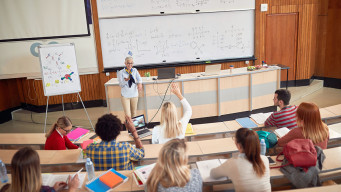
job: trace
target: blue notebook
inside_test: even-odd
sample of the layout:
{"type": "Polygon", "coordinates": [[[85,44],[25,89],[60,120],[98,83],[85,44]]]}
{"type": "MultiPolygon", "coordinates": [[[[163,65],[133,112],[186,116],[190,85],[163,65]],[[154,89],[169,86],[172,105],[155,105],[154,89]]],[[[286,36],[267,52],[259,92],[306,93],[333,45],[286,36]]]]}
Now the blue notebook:
{"type": "Polygon", "coordinates": [[[246,118],[239,118],[235,120],[244,128],[253,128],[258,127],[257,124],[256,124],[248,117],[244,117],[246,118]]]}
{"type": "Polygon", "coordinates": [[[100,177],[105,174],[109,171],[110,171],[121,177],[124,180],[123,183],[127,181],[128,179],[128,177],[118,172],[112,168],[110,169],[96,178],[91,181],[89,181],[86,185],[86,186],[90,191],[97,192],[105,192],[111,189],[110,187],[106,185],[102,182],[100,181],[99,177],[100,177]]]}

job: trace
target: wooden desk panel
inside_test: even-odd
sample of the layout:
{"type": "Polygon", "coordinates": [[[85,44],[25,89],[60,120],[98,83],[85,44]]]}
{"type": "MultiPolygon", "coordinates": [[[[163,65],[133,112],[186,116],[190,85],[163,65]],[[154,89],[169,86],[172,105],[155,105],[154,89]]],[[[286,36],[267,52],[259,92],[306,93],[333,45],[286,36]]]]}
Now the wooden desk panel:
{"type": "Polygon", "coordinates": [[[321,118],[324,119],[322,118],[327,118],[337,116],[335,114],[324,108],[322,108],[318,111],[320,111],[321,118]]]}
{"type": "Polygon", "coordinates": [[[334,116],[341,116],[341,104],[337,105],[336,105],[324,108],[325,109],[334,114],[334,116]]]}
{"type": "MultiPolygon", "coordinates": [[[[163,145],[164,144],[152,144],[148,145],[144,145],[145,152],[145,156],[143,160],[156,160],[163,145]]],[[[187,152],[189,157],[194,157],[203,155],[201,148],[199,147],[198,142],[194,141],[195,142],[186,142],[187,148],[187,152]]]]}
{"type": "Polygon", "coordinates": [[[46,140],[45,135],[44,133],[27,133],[23,134],[19,133],[1,133],[0,136],[0,145],[7,144],[11,145],[12,144],[16,144],[20,143],[30,145],[44,145],[46,140]]]}
{"type": "Polygon", "coordinates": [[[198,144],[201,150],[204,155],[221,154],[226,154],[238,151],[238,150],[232,138],[224,138],[220,139],[208,140],[202,141],[198,141],[198,144]]]}
{"type": "Polygon", "coordinates": [[[209,135],[213,133],[219,134],[224,133],[226,133],[230,131],[225,125],[223,122],[216,122],[218,123],[214,123],[198,124],[192,125],[193,131],[194,129],[194,134],[190,136],[203,135],[209,135]]]}

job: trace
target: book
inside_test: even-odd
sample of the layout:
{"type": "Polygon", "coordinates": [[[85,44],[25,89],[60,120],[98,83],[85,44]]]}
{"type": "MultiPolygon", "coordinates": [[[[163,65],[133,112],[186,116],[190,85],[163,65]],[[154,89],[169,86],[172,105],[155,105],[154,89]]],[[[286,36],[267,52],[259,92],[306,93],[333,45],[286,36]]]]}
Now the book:
{"type": "Polygon", "coordinates": [[[69,140],[74,142],[78,140],[82,137],[90,132],[89,130],[83,128],[77,127],[77,128],[73,130],[69,133],[68,132],[67,136],[69,139],[69,140]]]}
{"type": "Polygon", "coordinates": [[[82,141],[84,142],[80,144],[81,147],[84,151],[86,149],[88,145],[94,142],[92,139],[88,139],[90,140],[82,141]]]}
{"type": "Polygon", "coordinates": [[[228,179],[226,177],[218,178],[220,179],[215,179],[211,177],[210,176],[210,171],[214,168],[218,167],[219,166],[227,160],[223,159],[213,159],[211,160],[197,161],[196,164],[197,166],[203,181],[204,182],[225,181],[224,180],[228,179]]]}
{"type": "Polygon", "coordinates": [[[247,128],[253,128],[258,127],[257,124],[255,124],[249,117],[245,117],[243,118],[239,118],[235,120],[242,126],[240,127],[247,128]]]}
{"type": "Polygon", "coordinates": [[[268,112],[270,113],[259,113],[250,115],[250,119],[251,118],[255,121],[256,121],[257,124],[264,124],[266,120],[272,113],[273,112],[268,112]]]}
{"type": "MultiPolygon", "coordinates": [[[[63,181],[64,182],[68,180],[69,174],[52,174],[48,173],[46,174],[42,174],[42,183],[43,185],[53,187],[55,183],[59,181],[63,181]]],[[[78,176],[80,182],[78,188],[81,188],[85,179],[86,173],[79,173],[78,176]]],[[[71,174],[72,178],[74,175],[71,174]]]]}
{"type": "Polygon", "coordinates": [[[193,124],[189,123],[188,122],[185,134],[186,136],[195,134],[193,130],[192,125],[193,124]]]}
{"type": "Polygon", "coordinates": [[[135,170],[134,171],[134,172],[139,179],[140,179],[144,186],[144,184],[146,184],[148,177],[150,174],[155,165],[155,163],[149,165],[147,165],[135,170]]]}
{"type": "Polygon", "coordinates": [[[118,172],[112,168],[107,171],[99,176],[95,178],[90,181],[88,181],[86,185],[85,185],[87,189],[93,192],[105,192],[110,190],[113,188],[111,188],[99,179],[103,176],[109,172],[111,172],[113,173],[122,179],[123,181],[115,186],[113,187],[115,188],[124,183],[127,181],[128,181],[128,177],[118,172]]]}
{"type": "Polygon", "coordinates": [[[287,127],[283,127],[283,128],[276,129],[274,132],[279,138],[283,137],[285,135],[290,131],[287,127]]]}
{"type": "Polygon", "coordinates": [[[138,187],[143,187],[144,186],[142,182],[138,177],[134,171],[132,174],[135,181],[138,187]]]}
{"type": "Polygon", "coordinates": [[[108,172],[100,177],[99,176],[99,180],[111,188],[115,187],[122,183],[123,182],[123,178],[122,178],[114,173],[110,171],[108,172]]]}

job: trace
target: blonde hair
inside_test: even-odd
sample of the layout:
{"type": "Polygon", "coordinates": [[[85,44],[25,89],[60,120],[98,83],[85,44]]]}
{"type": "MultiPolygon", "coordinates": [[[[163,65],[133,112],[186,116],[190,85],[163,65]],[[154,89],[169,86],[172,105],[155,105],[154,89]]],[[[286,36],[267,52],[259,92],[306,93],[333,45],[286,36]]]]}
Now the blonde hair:
{"type": "Polygon", "coordinates": [[[319,109],[317,105],[313,103],[302,102],[299,106],[296,112],[297,120],[298,124],[300,124],[300,122],[303,122],[303,125],[301,125],[303,132],[303,137],[307,139],[311,139],[314,144],[316,144],[324,141],[328,138],[329,132],[327,125],[322,122],[319,109]]]}
{"type": "Polygon", "coordinates": [[[161,116],[161,123],[160,121],[161,126],[165,126],[165,130],[164,135],[165,138],[174,138],[178,136],[183,133],[181,126],[181,124],[178,119],[175,105],[171,102],[165,102],[162,107],[161,116]]]}
{"type": "Polygon", "coordinates": [[[50,129],[46,134],[45,137],[48,138],[57,127],[59,127],[63,129],[69,126],[72,126],[72,123],[70,119],[66,116],[63,116],[59,118],[56,123],[54,123],[50,129]]]}
{"type": "Polygon", "coordinates": [[[159,154],[157,162],[155,166],[151,172],[146,183],[148,191],[153,191],[151,192],[157,191],[158,185],[159,184],[166,188],[173,187],[183,187],[189,182],[190,178],[190,170],[187,164],[188,162],[188,158],[186,150],[186,145],[184,140],[178,139],[173,139],[164,144],[159,154]]]}
{"type": "Polygon", "coordinates": [[[9,191],[16,192],[26,192],[28,191],[33,192],[39,192],[41,188],[42,184],[41,174],[40,161],[38,153],[29,147],[25,147],[16,152],[12,159],[11,164],[11,176],[12,182],[9,188],[9,191]]]}

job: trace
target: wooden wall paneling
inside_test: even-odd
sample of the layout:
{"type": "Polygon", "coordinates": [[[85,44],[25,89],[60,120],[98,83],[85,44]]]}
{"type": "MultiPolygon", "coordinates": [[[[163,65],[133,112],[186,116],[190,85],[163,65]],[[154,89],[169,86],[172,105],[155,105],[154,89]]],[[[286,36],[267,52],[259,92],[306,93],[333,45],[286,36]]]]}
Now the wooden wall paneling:
{"type": "MultiPolygon", "coordinates": [[[[296,68],[296,63],[297,55],[296,57],[297,37],[297,33],[298,13],[287,13],[285,14],[271,14],[267,15],[266,30],[266,40],[265,45],[266,49],[265,57],[266,55],[266,60],[268,64],[282,64],[290,67],[288,79],[291,80],[295,80],[296,68]]],[[[281,81],[286,81],[287,76],[286,75],[287,71],[281,71],[281,81]]]]}
{"type": "Polygon", "coordinates": [[[5,80],[0,80],[0,90],[4,90],[0,95],[0,111],[4,111],[4,110],[16,107],[21,105],[20,104],[19,97],[17,87],[17,83],[15,79],[3,79],[5,80]]]}
{"type": "Polygon", "coordinates": [[[297,66],[296,79],[309,79],[313,75],[315,63],[315,56],[316,38],[317,18],[318,8],[318,4],[305,4],[299,7],[299,13],[300,11],[299,18],[299,26],[298,43],[297,66]]]}
{"type": "Polygon", "coordinates": [[[260,0],[256,1],[256,17],[255,36],[256,34],[255,41],[256,48],[255,46],[255,52],[257,59],[256,64],[261,64],[262,61],[266,61],[265,58],[265,43],[266,23],[266,15],[270,13],[273,2],[274,1],[266,0],[260,0]],[[268,4],[268,11],[266,12],[261,12],[260,9],[260,5],[263,4],[268,4]]]}
{"type": "Polygon", "coordinates": [[[318,17],[317,37],[316,50],[315,54],[316,52],[315,61],[316,59],[315,68],[315,75],[320,77],[324,77],[325,76],[326,54],[327,34],[327,22],[328,16],[322,15],[321,15],[319,16],[318,17]]]}
{"type": "Polygon", "coordinates": [[[327,16],[328,12],[328,8],[329,0],[320,0],[319,3],[319,13],[317,14],[327,16]]]}
{"type": "Polygon", "coordinates": [[[327,29],[326,53],[325,68],[325,76],[331,78],[336,78],[341,79],[341,46],[340,48],[341,40],[341,27],[340,23],[341,19],[341,1],[337,0],[329,0],[328,10],[327,29]]]}

